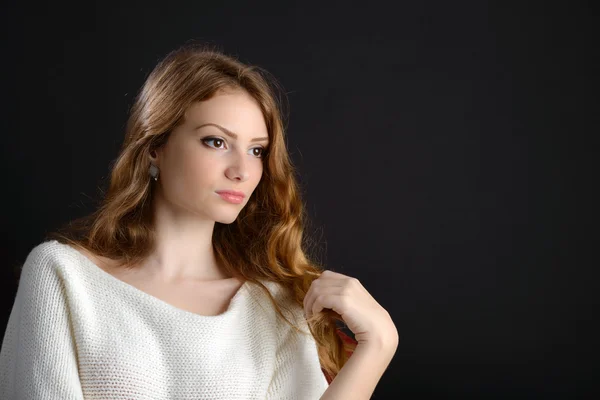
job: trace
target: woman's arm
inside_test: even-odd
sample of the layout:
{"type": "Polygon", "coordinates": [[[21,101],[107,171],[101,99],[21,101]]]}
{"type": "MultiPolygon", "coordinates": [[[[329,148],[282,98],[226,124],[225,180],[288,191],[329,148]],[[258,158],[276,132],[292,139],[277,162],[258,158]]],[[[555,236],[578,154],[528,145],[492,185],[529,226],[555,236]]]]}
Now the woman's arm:
{"type": "Polygon", "coordinates": [[[36,400],[49,399],[82,400],[83,396],[79,377],[75,343],[72,334],[69,309],[64,293],[62,278],[52,261],[53,255],[38,245],[29,253],[22,269],[16,296],[5,332],[0,353],[0,399],[29,399],[36,400]]]}
{"type": "Polygon", "coordinates": [[[380,379],[387,368],[393,357],[397,348],[398,342],[386,344],[380,344],[368,343],[363,345],[359,344],[354,350],[351,356],[333,380],[320,399],[323,400],[333,400],[337,399],[352,400],[365,400],[370,399],[380,379]]]}

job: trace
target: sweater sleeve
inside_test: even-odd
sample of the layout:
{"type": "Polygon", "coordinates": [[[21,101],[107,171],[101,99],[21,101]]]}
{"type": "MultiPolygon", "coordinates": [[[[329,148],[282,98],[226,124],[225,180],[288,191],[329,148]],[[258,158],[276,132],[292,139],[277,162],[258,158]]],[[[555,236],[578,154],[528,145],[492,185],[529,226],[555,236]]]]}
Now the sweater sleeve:
{"type": "Polygon", "coordinates": [[[303,309],[292,302],[289,308],[291,312],[291,321],[305,333],[299,334],[286,325],[278,336],[275,358],[275,368],[266,395],[267,400],[319,399],[328,386],[327,377],[320,365],[317,344],[312,336],[303,314],[303,309]]]}
{"type": "Polygon", "coordinates": [[[16,296],[7,325],[0,352],[0,399],[30,399],[37,400],[48,399],[83,400],[83,395],[78,372],[76,347],[72,332],[69,309],[66,299],[62,274],[47,247],[41,244],[31,250],[22,268],[16,296]]]}

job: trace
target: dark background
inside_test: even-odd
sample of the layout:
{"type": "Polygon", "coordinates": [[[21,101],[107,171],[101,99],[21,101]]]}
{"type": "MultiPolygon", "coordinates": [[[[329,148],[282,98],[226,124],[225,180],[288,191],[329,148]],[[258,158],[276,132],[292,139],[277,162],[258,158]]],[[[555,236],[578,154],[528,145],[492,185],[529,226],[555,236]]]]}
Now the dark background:
{"type": "Polygon", "coordinates": [[[122,140],[128,109],[150,70],[164,54],[189,40],[209,42],[248,63],[260,65],[276,76],[287,92],[290,108],[288,143],[304,191],[313,230],[327,268],[356,277],[390,313],[400,333],[400,346],[372,398],[476,397],[481,398],[584,398],[594,393],[594,367],[590,366],[591,346],[577,346],[593,327],[597,302],[592,289],[592,269],[599,264],[591,249],[598,240],[597,228],[592,235],[591,210],[597,200],[591,190],[598,184],[593,172],[598,116],[597,86],[592,82],[597,43],[592,41],[597,13],[590,3],[544,2],[425,1],[351,4],[346,2],[137,2],[13,2],[2,3],[2,204],[3,316],[1,327],[5,327],[16,291],[14,271],[45,234],[69,220],[91,212],[102,180],[107,177],[122,140]]]}

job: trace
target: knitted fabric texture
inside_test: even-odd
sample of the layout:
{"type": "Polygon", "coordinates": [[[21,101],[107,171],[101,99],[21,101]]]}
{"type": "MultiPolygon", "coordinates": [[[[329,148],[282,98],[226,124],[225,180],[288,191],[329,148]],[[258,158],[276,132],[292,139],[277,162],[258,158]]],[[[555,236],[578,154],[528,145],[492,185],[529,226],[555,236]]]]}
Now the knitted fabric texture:
{"type": "Polygon", "coordinates": [[[23,266],[16,295],[0,351],[0,399],[229,399],[318,399],[327,388],[330,381],[321,368],[316,345],[305,321],[302,308],[292,303],[278,283],[263,281],[284,312],[305,334],[298,333],[279,317],[266,294],[255,284],[246,281],[236,293],[225,312],[215,316],[203,316],[178,308],[123,281],[103,270],[74,248],[53,240],[39,244],[30,251],[23,266]]]}

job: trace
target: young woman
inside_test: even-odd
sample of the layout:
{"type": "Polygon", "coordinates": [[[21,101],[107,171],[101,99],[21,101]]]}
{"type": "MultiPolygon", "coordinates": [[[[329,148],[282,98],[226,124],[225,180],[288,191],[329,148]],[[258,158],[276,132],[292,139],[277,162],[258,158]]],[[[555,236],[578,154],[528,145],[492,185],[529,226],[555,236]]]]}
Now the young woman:
{"type": "Polygon", "coordinates": [[[149,75],[132,108],[122,149],[111,171],[109,188],[100,207],[92,214],[72,222],[32,249],[25,261],[0,353],[0,399],[316,399],[321,398],[368,399],[390,361],[398,344],[398,333],[389,315],[354,278],[326,270],[309,259],[302,247],[305,212],[285,143],[283,123],[274,80],[260,68],[249,66],[216,50],[188,44],[168,54],[149,75]],[[344,334],[335,323],[344,323],[354,334],[355,340],[344,334]]]}

